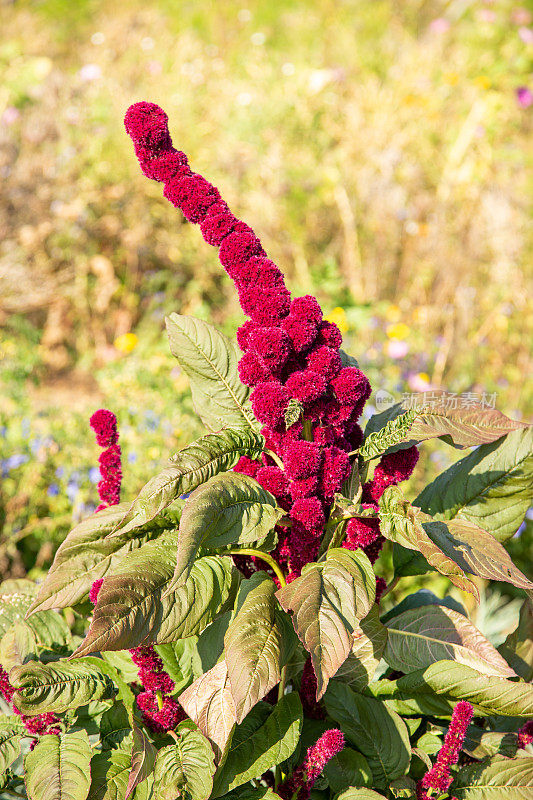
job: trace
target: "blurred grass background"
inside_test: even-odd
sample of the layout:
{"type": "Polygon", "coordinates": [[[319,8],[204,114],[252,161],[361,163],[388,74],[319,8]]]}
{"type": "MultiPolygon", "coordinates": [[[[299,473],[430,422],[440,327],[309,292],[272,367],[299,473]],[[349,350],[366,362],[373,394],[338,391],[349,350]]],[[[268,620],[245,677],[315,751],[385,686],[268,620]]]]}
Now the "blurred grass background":
{"type": "MultiPolygon", "coordinates": [[[[193,0],[124,0],[119,5],[98,0],[1,2],[0,68],[0,395],[0,573],[40,575],[71,524],[95,509],[98,451],[87,423],[90,413],[104,404],[118,414],[125,462],[124,498],[132,497],[172,451],[198,435],[185,380],[170,356],[163,333],[165,313],[176,311],[210,319],[232,335],[241,319],[236,293],[196,226],[188,225],[162,197],[161,186],[142,177],[121,121],[127,106],[140,99],[155,101],[168,111],[174,143],[188,153],[192,167],[217,185],[234,211],[253,226],[295,292],[316,294],[377,389],[386,389],[399,399],[402,393],[437,387],[488,398],[509,416],[532,417],[531,348],[533,317],[530,301],[532,236],[530,220],[532,106],[525,88],[531,80],[533,29],[531,8],[518,2],[453,0],[193,0]]],[[[443,445],[428,448],[412,490],[459,455],[443,445]]],[[[524,564],[532,556],[523,537],[513,544],[524,564]]]]}

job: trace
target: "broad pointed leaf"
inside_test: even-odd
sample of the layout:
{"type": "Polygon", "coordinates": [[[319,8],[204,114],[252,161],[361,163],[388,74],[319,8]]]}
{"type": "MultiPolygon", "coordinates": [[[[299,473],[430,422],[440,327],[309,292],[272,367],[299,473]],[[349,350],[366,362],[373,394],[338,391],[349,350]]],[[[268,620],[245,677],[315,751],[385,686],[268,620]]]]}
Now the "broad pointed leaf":
{"type": "Polygon", "coordinates": [[[533,717],[533,685],[521,682],[516,682],[503,678],[484,675],[471,667],[447,660],[434,663],[425,669],[416,671],[390,682],[380,681],[374,685],[382,696],[405,698],[418,694],[431,696],[438,695],[448,701],[466,700],[473,705],[477,714],[486,716],[495,714],[518,717],[533,717]]]}
{"type": "Polygon", "coordinates": [[[93,582],[104,577],[120,560],[125,554],[138,548],[148,540],[159,535],[163,530],[176,528],[179,522],[180,508],[169,509],[163,518],[138,529],[135,536],[126,534],[115,538],[106,538],[109,533],[114,530],[128,509],[129,504],[124,503],[104,509],[79,523],[67,536],[58,549],[51,567],[39,588],[37,596],[30,609],[30,613],[48,609],[73,606],[87,596],[93,582]]]}
{"type": "Polygon", "coordinates": [[[461,769],[457,775],[450,789],[451,793],[460,800],[527,800],[533,796],[533,757],[522,757],[510,759],[497,757],[490,760],[461,769]]]}
{"type": "Polygon", "coordinates": [[[178,741],[159,750],[155,764],[154,777],[153,800],[175,800],[175,798],[188,798],[192,800],[206,800],[210,796],[213,784],[213,775],[215,771],[213,752],[206,738],[186,722],[180,724],[176,731],[178,741]]]}
{"type": "Polygon", "coordinates": [[[90,771],[91,749],[86,731],[77,731],[58,735],[45,735],[39,739],[34,749],[27,754],[24,759],[26,788],[29,800],[86,800],[90,785],[90,771]]]}
{"type": "Polygon", "coordinates": [[[276,587],[271,578],[263,572],[256,572],[249,580],[242,582],[237,600],[238,610],[229,627],[225,636],[225,654],[232,696],[235,704],[237,723],[241,722],[253,706],[267,694],[280,681],[282,668],[287,664],[296,644],[296,638],[290,622],[285,614],[279,610],[275,597],[276,587]]]}
{"type": "Polygon", "coordinates": [[[324,699],[328,714],[340,725],[347,738],[366,758],[370,766],[376,787],[380,789],[388,787],[393,779],[403,776],[409,768],[411,753],[408,728],[400,717],[379,700],[358,694],[341,682],[335,680],[330,683],[324,699]]]}
{"type": "MultiPolygon", "coordinates": [[[[297,693],[291,693],[286,695],[279,701],[266,721],[250,735],[242,736],[238,727],[229,753],[223,765],[216,774],[213,790],[213,798],[219,797],[255,778],[259,778],[262,774],[287,760],[296,749],[302,731],[302,707],[297,693]]],[[[246,719],[240,728],[244,730],[246,726],[246,719]]]]}
{"type": "Polygon", "coordinates": [[[530,504],[533,493],[533,427],[510,432],[506,437],[495,442],[483,445],[450,467],[425,488],[413,504],[435,517],[446,519],[460,518],[474,523],[494,536],[498,541],[503,542],[515,534],[530,504]]]}
{"type": "Polygon", "coordinates": [[[406,673],[424,668],[437,661],[449,659],[472,667],[482,674],[504,677],[516,677],[514,672],[494,647],[464,615],[443,606],[429,605],[408,610],[392,618],[387,625],[388,635],[384,658],[391,668],[406,673]]]}
{"type": "Polygon", "coordinates": [[[0,718],[0,774],[7,770],[20,754],[20,745],[22,738],[27,734],[22,720],[16,716],[10,716],[2,715],[0,718]]]}
{"type": "Polygon", "coordinates": [[[411,397],[409,401],[397,404],[372,417],[368,424],[365,432],[367,436],[382,429],[386,424],[411,410],[416,410],[417,414],[405,439],[406,445],[434,438],[440,438],[458,448],[476,446],[494,441],[515,430],[527,428],[527,423],[510,419],[497,410],[488,408],[481,403],[476,402],[463,406],[460,399],[441,394],[433,393],[434,397],[429,397],[427,393],[423,393],[418,396],[411,397]]]}
{"type": "Polygon", "coordinates": [[[375,599],[375,578],[370,562],[362,551],[351,551],[339,548],[329,550],[324,561],[308,565],[300,577],[278,591],[276,595],[283,608],[292,614],[292,620],[295,630],[303,645],[310,654],[317,679],[317,700],[322,697],[330,679],[347,659],[355,643],[360,621],[369,613],[375,599]]]}
{"type": "MultiPolygon", "coordinates": [[[[132,738],[128,737],[115,749],[95,754],[92,759],[90,768],[91,776],[91,786],[88,800],[124,800],[131,769],[132,753],[132,738]]],[[[152,777],[137,786],[132,797],[135,800],[151,800],[152,777]]]]}
{"type": "Polygon", "coordinates": [[[387,630],[380,621],[378,607],[374,605],[367,616],[360,622],[359,628],[354,630],[354,643],[350,653],[335,675],[335,678],[348,684],[360,692],[373,678],[376,669],[383,655],[387,639],[387,630]]]}
{"type": "Polygon", "coordinates": [[[264,437],[250,429],[233,429],[214,434],[209,434],[187,446],[171,458],[167,467],[145,485],[127,512],[117,524],[110,536],[124,535],[138,528],[156,517],[182,494],[190,492],[217,474],[231,469],[244,454],[252,458],[259,458],[264,447],[264,437]]]}
{"type": "Polygon", "coordinates": [[[498,649],[507,662],[518,675],[528,682],[533,681],[533,604],[531,600],[527,599],[523,604],[520,613],[519,622],[516,630],[509,634],[505,641],[498,649]]]}
{"type": "Polygon", "coordinates": [[[324,774],[332,792],[341,792],[346,786],[359,787],[370,787],[372,784],[372,773],[365,757],[360,753],[349,747],[344,747],[344,749],[330,760],[324,769],[324,774]]]}
{"type": "Polygon", "coordinates": [[[2,637],[0,644],[0,663],[7,671],[16,666],[31,660],[40,659],[44,660],[50,657],[56,657],[60,654],[66,655],[72,641],[71,632],[66,622],[59,613],[52,611],[42,611],[25,620],[21,619],[15,621],[2,637]]]}
{"type": "Polygon", "coordinates": [[[99,723],[101,749],[104,751],[119,748],[126,739],[131,739],[132,735],[132,718],[125,705],[121,702],[114,702],[111,707],[104,712],[101,717],[99,723]]]}
{"type": "Polygon", "coordinates": [[[96,651],[129,649],[143,643],[161,644],[197,634],[214,619],[233,595],[237,574],[231,560],[210,556],[201,558],[196,561],[185,584],[171,594],[165,594],[173,574],[176,561],[176,534],[168,534],[147,544],[140,550],[128,554],[104,581],[100,590],[93,618],[85,639],[74,655],[86,655],[96,651]]]}
{"type": "Polygon", "coordinates": [[[386,452],[395,449],[397,445],[401,445],[410,439],[410,430],[418,412],[412,409],[389,421],[380,429],[372,432],[367,435],[364,440],[359,451],[359,455],[363,460],[367,461],[380,456],[386,452]]]}
{"type": "Polygon", "coordinates": [[[236,724],[236,710],[229,684],[227,663],[223,660],[198,679],[180,695],[179,702],[187,714],[197,725],[210,742],[214,751],[218,763],[236,724]]]}
{"type": "Polygon", "coordinates": [[[22,713],[33,715],[45,712],[64,712],[71,708],[75,708],[85,704],[92,700],[111,699],[117,695],[117,688],[106,674],[97,667],[94,659],[80,659],[73,662],[58,661],[54,663],[44,664],[34,662],[12,669],[10,673],[10,681],[16,689],[14,702],[22,713]]]}
{"type": "Polygon", "coordinates": [[[153,772],[157,754],[157,750],[148,738],[145,732],[140,728],[136,726],[133,729],[133,742],[131,762],[131,771],[129,775],[125,798],[127,800],[134,792],[136,787],[149,777],[153,772]]]}
{"type": "Polygon", "coordinates": [[[469,522],[457,519],[446,522],[434,520],[404,501],[399,488],[394,486],[386,489],[380,500],[380,510],[381,530],[383,535],[405,548],[419,551],[430,565],[446,576],[457,586],[478,596],[477,588],[465,573],[470,573],[484,578],[508,582],[533,594],[533,585],[512,562],[506,550],[491,535],[469,522]]]}
{"type": "Polygon", "coordinates": [[[166,320],[167,331],[171,351],[190,380],[193,402],[196,412],[208,428],[215,431],[225,428],[253,427],[257,424],[247,403],[250,389],[240,382],[237,366],[239,357],[236,345],[210,324],[192,317],[173,313],[166,320]]]}
{"type": "Polygon", "coordinates": [[[276,543],[275,535],[268,536],[284,512],[277,504],[276,498],[248,476],[237,473],[225,473],[214,477],[192,492],[185,505],[180,523],[176,571],[170,589],[181,584],[187,577],[200,547],[205,551],[220,552],[233,546],[264,547],[268,550],[273,549],[276,543]]]}
{"type": "Polygon", "coordinates": [[[502,755],[513,759],[517,753],[518,745],[517,733],[493,731],[488,731],[471,724],[467,731],[463,746],[463,750],[469,755],[477,759],[482,759],[488,756],[502,755]]]}

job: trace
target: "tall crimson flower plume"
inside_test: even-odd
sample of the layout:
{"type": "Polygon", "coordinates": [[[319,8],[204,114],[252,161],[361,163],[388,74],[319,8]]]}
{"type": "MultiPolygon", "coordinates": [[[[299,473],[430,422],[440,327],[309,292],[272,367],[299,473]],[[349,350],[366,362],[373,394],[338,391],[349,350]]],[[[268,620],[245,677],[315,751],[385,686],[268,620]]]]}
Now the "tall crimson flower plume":
{"type": "MultiPolygon", "coordinates": [[[[135,664],[139,667],[139,679],[145,691],[137,696],[137,703],[149,728],[159,734],[172,729],[186,717],[181,707],[170,695],[175,687],[174,681],[164,669],[163,662],[151,645],[142,645],[129,651],[135,664]]],[[[99,457],[101,480],[97,486],[101,503],[96,511],[119,503],[122,474],[121,463],[121,452],[118,442],[117,418],[111,411],[100,409],[91,416],[90,424],[95,432],[97,443],[106,448],[99,457]]],[[[97,579],[93,583],[89,592],[89,599],[95,607],[104,579],[97,579]]]]}
{"type": "Polygon", "coordinates": [[[115,414],[106,409],[100,409],[93,414],[90,419],[90,424],[95,433],[97,444],[105,448],[99,457],[99,463],[101,479],[98,485],[99,498],[101,502],[96,511],[119,503],[122,477],[121,458],[121,451],[118,440],[117,420],[115,414]]]}
{"type": "Polygon", "coordinates": [[[290,779],[277,788],[278,794],[285,800],[290,800],[296,792],[297,800],[307,800],[316,780],[322,773],[328,762],[336,755],[343,750],[345,743],[344,737],[341,731],[337,729],[329,729],[308,749],[305,761],[295,770],[290,779]]]}
{"type": "MultiPolygon", "coordinates": [[[[131,106],[125,116],[125,128],[132,140],[143,174],[164,184],[163,194],[191,222],[199,224],[205,242],[219,248],[219,260],[236,286],[242,309],[249,318],[238,331],[237,339],[243,355],[238,366],[241,381],[252,388],[251,401],[254,414],[262,425],[267,447],[277,458],[264,454],[261,463],[242,458],[235,469],[253,477],[274,494],[291,519],[292,525],[278,525],[279,543],[274,555],[293,579],[305,564],[315,559],[333,498],[349,475],[351,467],[349,453],[359,447],[363,436],[358,420],[371,391],[368,379],[357,367],[346,364],[340,349],[342,337],[337,326],[325,320],[316,298],[308,295],[292,299],[279,268],[268,258],[260,241],[252,229],[233,214],[215,186],[191,170],[186,155],[172,146],[166,113],[154,103],[140,102],[131,106]],[[300,419],[287,428],[286,417],[291,405],[302,410],[300,419]]],[[[348,547],[362,546],[374,561],[383,543],[379,536],[365,547],[360,540],[349,542],[348,547]]],[[[375,491],[368,490],[368,503],[374,503],[379,481],[379,471],[375,491]]]]}
{"type": "Polygon", "coordinates": [[[435,790],[439,793],[447,791],[452,781],[450,772],[451,766],[457,763],[467,730],[473,716],[473,707],[468,701],[459,701],[454,708],[448,731],[445,737],[443,745],[438,754],[434,765],[417,784],[417,800],[429,800],[428,790],[435,790]]]}

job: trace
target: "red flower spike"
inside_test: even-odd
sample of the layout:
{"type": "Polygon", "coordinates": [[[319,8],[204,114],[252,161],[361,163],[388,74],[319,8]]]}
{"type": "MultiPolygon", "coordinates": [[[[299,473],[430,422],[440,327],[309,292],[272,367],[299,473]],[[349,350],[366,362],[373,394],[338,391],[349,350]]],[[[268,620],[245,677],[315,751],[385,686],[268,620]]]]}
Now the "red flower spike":
{"type": "Polygon", "coordinates": [[[97,444],[101,447],[108,447],[117,443],[118,439],[117,424],[116,416],[110,411],[106,409],[100,409],[93,414],[90,419],[90,425],[93,429],[96,435],[97,444]]]}
{"type": "Polygon", "coordinates": [[[255,415],[261,423],[274,427],[280,425],[284,420],[284,414],[288,406],[290,396],[286,388],[279,381],[271,381],[269,382],[259,383],[252,392],[251,397],[252,408],[255,415]]]}
{"type": "Polygon", "coordinates": [[[457,763],[467,730],[473,717],[473,706],[466,701],[459,701],[454,708],[448,731],[445,737],[443,745],[438,754],[434,765],[424,776],[419,783],[420,792],[419,796],[423,797],[423,790],[435,790],[440,793],[447,791],[452,781],[450,770],[451,766],[457,763]]]}
{"type": "Polygon", "coordinates": [[[320,325],[315,343],[315,347],[326,346],[334,350],[338,350],[341,346],[342,342],[342,335],[337,325],[327,321],[323,321],[320,325]]]}
{"type": "Polygon", "coordinates": [[[326,499],[332,500],[335,492],[339,491],[342,485],[349,475],[351,467],[348,455],[345,451],[335,446],[333,446],[325,450],[324,464],[323,464],[321,484],[322,484],[322,491],[326,499]]]}
{"type": "Polygon", "coordinates": [[[309,531],[321,531],[325,523],[325,517],[321,502],[318,497],[309,497],[296,500],[292,506],[290,514],[292,519],[299,522],[309,531]]]}
{"type": "Polygon", "coordinates": [[[317,679],[312,664],[311,658],[308,658],[305,663],[302,676],[299,694],[301,699],[305,717],[312,719],[325,719],[325,714],[323,709],[316,699],[317,691],[317,679]]]}
{"type": "Polygon", "coordinates": [[[412,447],[389,454],[383,456],[380,462],[375,469],[372,481],[366,484],[364,488],[366,497],[373,503],[377,503],[386,488],[408,479],[411,475],[418,461],[419,453],[417,447],[413,445],[412,447]]]}
{"type": "Polygon", "coordinates": [[[261,466],[260,462],[253,460],[246,456],[242,456],[232,470],[239,473],[244,474],[250,477],[255,478],[259,469],[261,466]]]}
{"type": "Polygon", "coordinates": [[[366,401],[371,393],[371,388],[368,379],[361,370],[355,367],[344,367],[332,381],[332,386],[339,401],[343,405],[353,406],[360,400],[366,401]]]}
{"type": "Polygon", "coordinates": [[[290,294],[285,287],[267,288],[263,288],[260,286],[240,286],[238,290],[241,307],[244,313],[251,316],[252,320],[259,325],[277,325],[286,315],[290,305],[290,294]]]}
{"type": "Polygon", "coordinates": [[[234,228],[237,222],[235,218],[224,201],[219,201],[210,206],[204,219],[201,223],[200,227],[204,240],[209,244],[213,246],[219,246],[223,240],[234,228]]]}
{"type": "Polygon", "coordinates": [[[533,720],[529,720],[518,732],[518,747],[522,749],[526,748],[529,744],[533,743],[533,720]]]}
{"type": "Polygon", "coordinates": [[[307,365],[309,369],[319,373],[325,377],[327,381],[331,381],[342,368],[342,361],[339,353],[337,349],[333,349],[326,346],[320,346],[309,353],[307,360],[307,365]]]}
{"type": "Polygon", "coordinates": [[[255,351],[248,350],[241,358],[238,364],[238,371],[241,382],[247,386],[254,387],[259,383],[263,383],[267,382],[273,378],[272,373],[255,351]]]}
{"type": "Polygon", "coordinates": [[[286,333],[281,328],[260,326],[251,330],[248,339],[248,345],[249,349],[254,351],[261,359],[266,368],[272,372],[281,368],[287,360],[291,350],[291,343],[286,333]]]}
{"type": "Polygon", "coordinates": [[[136,146],[135,151],[144,175],[150,179],[165,183],[179,176],[182,177],[190,173],[190,169],[185,154],[173,148],[156,153],[150,149],[140,146],[136,146]]]}
{"type": "Polygon", "coordinates": [[[292,479],[303,479],[308,478],[318,473],[322,459],[322,455],[320,447],[312,442],[302,441],[293,441],[288,443],[284,453],[284,464],[286,474],[292,479]]]}
{"type": "Polygon", "coordinates": [[[94,581],[89,592],[89,599],[92,604],[96,606],[98,595],[104,580],[103,578],[94,581]]]}
{"type": "Polygon", "coordinates": [[[306,498],[316,493],[319,481],[318,479],[318,475],[312,475],[307,478],[292,480],[290,483],[289,491],[292,499],[295,501],[302,498],[306,498]]]}
{"type": "Polygon", "coordinates": [[[289,482],[287,477],[281,469],[277,466],[264,466],[259,469],[255,477],[262,487],[278,498],[287,495],[289,491],[289,482]]]}
{"type": "Polygon", "coordinates": [[[304,403],[309,403],[318,399],[326,391],[326,377],[317,372],[308,369],[303,371],[293,373],[287,380],[285,385],[292,397],[304,403]]]}
{"type": "Polygon", "coordinates": [[[343,547],[350,550],[363,549],[374,543],[380,537],[379,519],[375,518],[353,518],[348,521],[346,531],[346,536],[343,547]]]}
{"type": "Polygon", "coordinates": [[[153,103],[139,102],[129,107],[124,120],[124,124],[127,132],[135,144],[139,144],[151,149],[169,149],[172,145],[168,129],[168,118],[166,114],[160,107],[153,103]]]}

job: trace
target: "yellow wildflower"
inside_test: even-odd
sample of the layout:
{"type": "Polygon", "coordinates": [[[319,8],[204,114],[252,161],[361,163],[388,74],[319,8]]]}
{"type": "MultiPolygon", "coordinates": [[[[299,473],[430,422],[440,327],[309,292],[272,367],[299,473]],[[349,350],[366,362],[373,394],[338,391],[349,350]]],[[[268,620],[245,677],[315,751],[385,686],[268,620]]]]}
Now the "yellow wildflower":
{"type": "Polygon", "coordinates": [[[114,347],[121,352],[125,354],[132,352],[138,344],[138,336],[134,333],[130,332],[121,335],[116,338],[114,342],[114,347]]]}
{"type": "Polygon", "coordinates": [[[386,332],[388,337],[392,339],[404,339],[408,336],[410,332],[410,328],[404,323],[399,322],[394,324],[387,326],[386,332]]]}
{"type": "Polygon", "coordinates": [[[337,325],[342,333],[345,333],[349,330],[349,326],[346,317],[346,313],[342,307],[336,307],[327,315],[325,317],[326,320],[337,325]]]}

